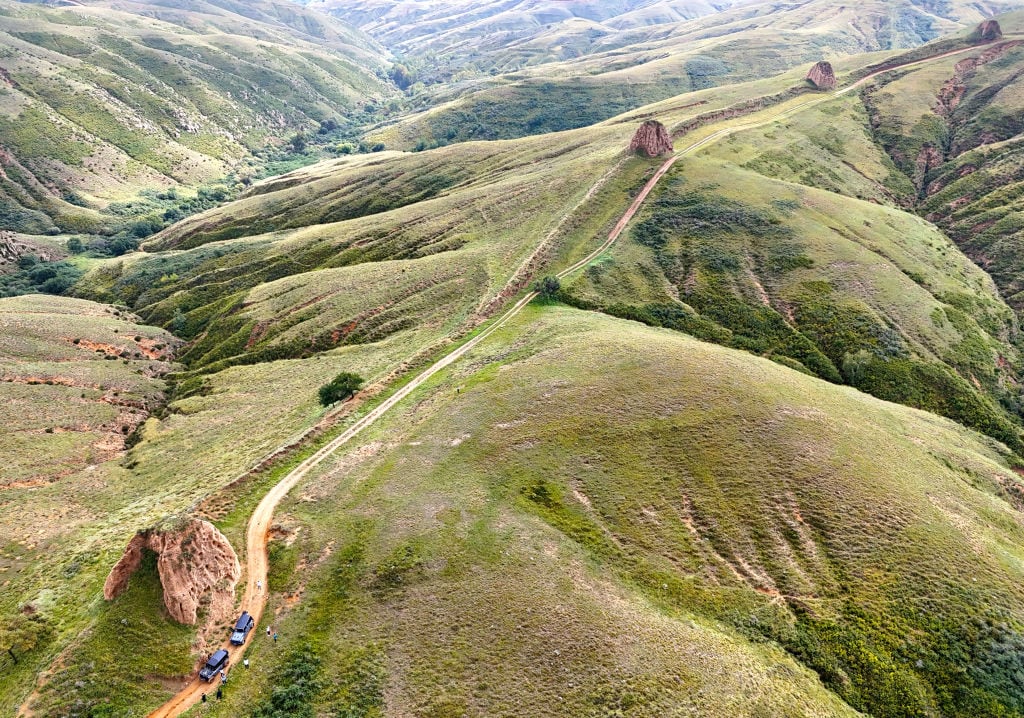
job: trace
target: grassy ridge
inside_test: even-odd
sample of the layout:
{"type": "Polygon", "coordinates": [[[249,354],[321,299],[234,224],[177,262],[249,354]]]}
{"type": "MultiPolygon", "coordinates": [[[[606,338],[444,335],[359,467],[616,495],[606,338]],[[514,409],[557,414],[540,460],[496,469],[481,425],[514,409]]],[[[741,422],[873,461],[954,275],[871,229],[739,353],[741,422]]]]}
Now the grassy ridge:
{"type": "MultiPolygon", "coordinates": [[[[419,155],[391,155],[321,164],[263,184],[237,203],[199,215],[153,238],[152,250],[183,246],[190,250],[137,255],[96,268],[75,290],[92,298],[123,297],[152,321],[174,326],[183,337],[198,339],[184,357],[194,369],[215,370],[229,364],[308,355],[343,344],[366,343],[410,328],[439,337],[491,301],[598,180],[616,167],[610,182],[631,192],[648,166],[637,159],[618,165],[623,156],[615,143],[587,142],[580,136],[568,144],[541,138],[525,143],[475,144],[419,155]],[[387,200],[367,203],[371,187],[385,188],[387,200]],[[450,188],[438,179],[437,168],[449,168],[450,188]],[[217,237],[243,235],[216,242],[217,237]]],[[[579,211],[606,217],[618,209],[620,198],[596,197],[579,211]]],[[[593,243],[593,234],[571,241],[593,243]]]]}
{"type": "MultiPolygon", "coordinates": [[[[722,162],[688,160],[678,164],[632,230],[630,241],[620,244],[565,287],[566,297],[573,303],[654,325],[676,328],[703,339],[751,351],[828,380],[849,383],[877,396],[941,413],[997,437],[1019,451],[1022,447],[1019,428],[1014,424],[1017,349],[1009,339],[1018,333],[1015,315],[1000,301],[990,281],[935,231],[911,215],[791,184],[771,182],[722,162]]],[[[732,142],[718,152],[730,156],[732,142]]]]}

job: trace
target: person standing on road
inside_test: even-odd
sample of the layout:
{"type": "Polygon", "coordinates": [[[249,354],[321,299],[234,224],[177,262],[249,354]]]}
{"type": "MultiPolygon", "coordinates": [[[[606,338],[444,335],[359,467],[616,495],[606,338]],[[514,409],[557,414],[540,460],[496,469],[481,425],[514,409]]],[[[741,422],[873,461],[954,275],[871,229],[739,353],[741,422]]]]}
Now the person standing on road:
{"type": "Polygon", "coordinates": [[[262,581],[263,580],[259,579],[257,581],[257,589],[258,591],[262,590],[262,581]]]}
{"type": "Polygon", "coordinates": [[[202,703],[206,703],[207,701],[207,697],[206,693],[202,693],[201,696],[201,701],[202,703]]]}

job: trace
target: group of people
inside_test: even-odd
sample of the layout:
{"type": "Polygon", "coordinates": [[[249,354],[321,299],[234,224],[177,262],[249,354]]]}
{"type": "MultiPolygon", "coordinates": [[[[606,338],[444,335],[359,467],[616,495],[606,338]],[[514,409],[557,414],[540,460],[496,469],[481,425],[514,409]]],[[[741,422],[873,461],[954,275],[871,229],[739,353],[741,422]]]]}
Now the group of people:
{"type": "MultiPolygon", "coordinates": [[[[215,695],[218,700],[223,699],[223,688],[226,684],[228,679],[226,671],[222,669],[220,672],[220,676],[221,682],[216,691],[215,695]]],[[[272,630],[271,626],[267,625],[267,636],[272,638],[275,643],[278,641],[278,633],[272,630]]],[[[249,668],[249,658],[244,658],[242,663],[245,669],[249,668]]],[[[201,702],[206,703],[208,699],[207,695],[205,692],[201,694],[201,702]]]]}

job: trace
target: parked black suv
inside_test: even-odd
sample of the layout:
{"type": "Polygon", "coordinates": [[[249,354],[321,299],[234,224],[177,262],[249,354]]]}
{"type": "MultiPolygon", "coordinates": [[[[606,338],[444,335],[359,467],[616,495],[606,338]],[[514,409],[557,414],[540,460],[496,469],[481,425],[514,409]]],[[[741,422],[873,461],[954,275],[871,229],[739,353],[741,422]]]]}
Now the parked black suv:
{"type": "Polygon", "coordinates": [[[199,673],[199,677],[208,682],[213,680],[218,674],[222,670],[227,668],[229,656],[228,651],[224,649],[219,649],[211,655],[199,673]]]}
{"type": "Polygon", "coordinates": [[[235,625],[234,630],[229,641],[233,645],[243,645],[246,640],[248,634],[254,626],[254,620],[248,612],[243,612],[235,625]]]}

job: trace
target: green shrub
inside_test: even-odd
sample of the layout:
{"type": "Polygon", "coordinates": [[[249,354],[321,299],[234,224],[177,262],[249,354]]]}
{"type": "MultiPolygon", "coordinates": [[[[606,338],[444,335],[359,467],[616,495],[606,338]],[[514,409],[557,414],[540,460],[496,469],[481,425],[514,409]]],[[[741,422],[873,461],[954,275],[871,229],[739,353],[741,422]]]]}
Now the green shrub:
{"type": "Polygon", "coordinates": [[[270,697],[251,714],[256,718],[315,718],[314,702],[323,688],[323,682],[319,675],[321,663],[319,656],[307,645],[303,645],[293,651],[286,661],[273,673],[270,697]]]}
{"type": "Polygon", "coordinates": [[[330,382],[319,389],[319,402],[326,407],[349,398],[359,390],[364,381],[359,375],[348,372],[342,372],[330,382]]]}
{"type": "Polygon", "coordinates": [[[534,284],[533,289],[541,299],[549,301],[558,299],[561,292],[561,284],[558,278],[550,275],[539,280],[534,284]]]}

